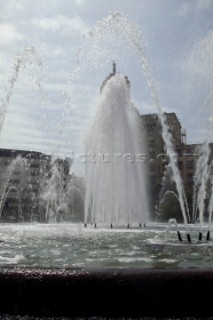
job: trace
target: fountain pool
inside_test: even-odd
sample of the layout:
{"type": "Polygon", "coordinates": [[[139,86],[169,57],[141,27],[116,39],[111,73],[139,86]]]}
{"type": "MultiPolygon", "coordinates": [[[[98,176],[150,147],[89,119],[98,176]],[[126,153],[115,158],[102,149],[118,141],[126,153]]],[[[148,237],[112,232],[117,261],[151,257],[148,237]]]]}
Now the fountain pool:
{"type": "MultiPolygon", "coordinates": [[[[113,73],[108,76],[101,87],[101,99],[97,107],[97,113],[80,107],[75,98],[75,86],[87,73],[83,66],[88,63],[92,69],[88,81],[101,70],[108,60],[122,61],[120,54],[114,54],[112,49],[120,43],[135,55],[132,60],[138,60],[138,68],[144,76],[145,83],[139,85],[137,90],[149,90],[161,126],[165,153],[168,157],[168,165],[171,170],[176,193],[169,189],[179,201],[184,223],[177,227],[174,219],[170,219],[169,224],[149,223],[149,212],[146,186],[148,173],[135,163],[110,163],[107,171],[101,163],[86,163],[85,168],[86,186],[81,189],[80,181],[73,181],[65,187],[62,183],[64,177],[59,174],[59,168],[54,168],[39,178],[39,171],[30,173],[36,185],[41,184],[40,193],[36,199],[30,182],[25,179],[29,170],[22,171],[22,191],[26,190],[32,205],[31,215],[22,223],[10,224],[0,223],[0,314],[20,315],[89,317],[98,316],[109,318],[122,317],[171,317],[212,316],[212,307],[211,295],[204,293],[211,292],[213,284],[212,260],[213,252],[213,242],[206,239],[206,235],[212,231],[211,219],[213,210],[213,181],[208,163],[211,126],[198,158],[194,179],[193,214],[195,225],[189,224],[189,208],[178,164],[178,160],[170,129],[168,125],[148,59],[144,51],[145,45],[141,32],[118,12],[114,12],[96,24],[85,39],[85,49],[78,50],[77,66],[69,78],[69,87],[64,94],[66,100],[63,114],[58,117],[56,129],[61,144],[69,145],[70,138],[77,142],[72,146],[76,153],[108,154],[131,155],[147,153],[146,144],[143,140],[143,131],[134,110],[130,95],[130,82],[127,77],[117,74],[114,62],[113,73]],[[85,210],[84,223],[62,223],[63,211],[68,208],[67,202],[74,213],[76,199],[81,199],[85,210]],[[44,208],[45,218],[38,221],[50,222],[46,224],[27,223],[37,217],[35,208],[40,199],[44,208]],[[208,209],[209,221],[206,226],[205,201],[208,195],[210,200],[208,209]],[[208,179],[210,179],[209,195],[206,192],[208,179]],[[61,223],[52,223],[58,219],[61,223]],[[92,123],[92,130],[88,131],[92,123]]],[[[0,130],[1,131],[19,73],[28,64],[32,64],[41,69],[42,64],[33,47],[27,47],[17,58],[13,66],[13,71],[8,78],[6,89],[2,91],[0,130]]],[[[16,186],[10,186],[13,170],[9,170],[5,177],[6,184],[1,191],[1,215],[5,201],[9,192],[14,191],[17,199],[21,199],[21,194],[16,186]]],[[[44,96],[40,81],[37,77],[35,82],[39,92],[39,110],[43,110],[44,96]]],[[[53,159],[58,155],[59,147],[50,152],[53,159]]],[[[44,136],[51,131],[45,120],[44,136]]],[[[24,169],[26,163],[19,159],[14,162],[20,161],[24,169]]],[[[48,117],[48,108],[44,111],[48,117]]]]}
{"type": "Polygon", "coordinates": [[[192,240],[191,244],[187,242],[184,226],[178,226],[183,239],[182,243],[178,242],[176,230],[171,228],[169,232],[166,224],[151,224],[143,229],[99,229],[89,225],[86,229],[82,224],[25,224],[2,224],[0,227],[1,242],[0,249],[0,267],[49,268],[59,268],[63,269],[70,268],[134,268],[162,268],[166,269],[177,268],[207,268],[212,266],[213,242],[209,241],[198,242],[198,226],[189,225],[192,240]]]}

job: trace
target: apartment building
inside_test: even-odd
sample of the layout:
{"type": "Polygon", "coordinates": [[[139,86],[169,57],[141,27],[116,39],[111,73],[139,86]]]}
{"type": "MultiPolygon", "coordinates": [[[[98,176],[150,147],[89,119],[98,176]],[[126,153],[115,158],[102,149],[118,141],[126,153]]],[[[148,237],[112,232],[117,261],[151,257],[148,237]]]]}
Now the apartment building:
{"type": "MultiPolygon", "coordinates": [[[[52,161],[51,156],[38,152],[33,151],[31,152],[22,150],[0,149],[0,213],[1,221],[30,221],[35,220],[40,221],[44,221],[45,219],[40,201],[40,196],[44,189],[46,182],[52,175],[52,161]]],[[[66,185],[70,178],[69,173],[69,162],[67,158],[66,160],[58,159],[54,162],[61,174],[61,180],[65,189],[66,185]]]]}
{"type": "MultiPolygon", "coordinates": [[[[163,130],[159,118],[157,114],[149,114],[140,116],[141,117],[147,138],[149,166],[149,180],[148,182],[149,186],[150,206],[152,210],[153,217],[154,217],[157,205],[167,190],[172,190],[176,191],[171,172],[166,169],[169,162],[168,156],[166,153],[165,144],[163,138],[163,130]],[[165,183],[167,183],[167,187],[165,187],[165,183]]],[[[206,152],[205,148],[200,144],[187,144],[186,139],[186,131],[182,127],[180,122],[175,113],[164,113],[168,130],[171,135],[174,151],[176,155],[177,163],[182,180],[185,191],[189,201],[190,211],[192,210],[192,201],[194,178],[196,172],[197,162],[201,154],[206,152]]],[[[209,150],[208,165],[211,166],[213,159],[213,143],[209,143],[208,146],[209,150]]],[[[173,155],[168,155],[172,157],[173,155]]]]}

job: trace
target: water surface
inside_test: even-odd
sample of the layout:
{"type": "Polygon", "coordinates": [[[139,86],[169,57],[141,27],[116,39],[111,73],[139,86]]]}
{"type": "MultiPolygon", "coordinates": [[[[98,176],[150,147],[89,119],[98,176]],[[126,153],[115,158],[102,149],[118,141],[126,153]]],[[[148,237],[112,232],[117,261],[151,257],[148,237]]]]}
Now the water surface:
{"type": "Polygon", "coordinates": [[[152,225],[142,229],[94,229],[93,225],[86,228],[81,224],[0,224],[0,231],[0,266],[5,267],[10,266],[48,268],[114,268],[211,268],[213,264],[212,262],[213,250],[213,241],[208,241],[198,242],[198,228],[191,227],[192,244],[187,243],[185,231],[180,227],[183,239],[182,243],[178,242],[175,229],[167,235],[166,229],[166,225],[152,225]]]}

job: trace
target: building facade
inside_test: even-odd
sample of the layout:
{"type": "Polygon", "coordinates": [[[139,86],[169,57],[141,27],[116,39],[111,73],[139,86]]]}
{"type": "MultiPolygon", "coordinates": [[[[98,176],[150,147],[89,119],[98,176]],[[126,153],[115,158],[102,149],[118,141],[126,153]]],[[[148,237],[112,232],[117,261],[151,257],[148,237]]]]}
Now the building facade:
{"type": "MultiPolygon", "coordinates": [[[[46,218],[44,213],[45,209],[42,209],[42,195],[48,187],[47,183],[48,183],[53,175],[53,169],[51,156],[38,152],[32,152],[20,150],[0,149],[0,217],[2,222],[32,221],[34,220],[44,222],[46,218]]],[[[60,179],[61,189],[65,189],[70,179],[69,170],[69,166],[70,164],[68,159],[63,160],[58,158],[54,163],[54,165],[60,173],[60,179]]]]}
{"type": "MultiPolygon", "coordinates": [[[[165,144],[162,135],[162,127],[159,118],[157,114],[141,115],[142,122],[145,129],[145,133],[147,137],[149,168],[149,188],[150,206],[152,213],[152,217],[156,219],[156,212],[159,208],[159,204],[164,197],[166,192],[172,194],[177,193],[175,185],[168,167],[169,159],[167,154],[166,156],[165,144]]],[[[165,113],[166,123],[171,136],[178,167],[188,202],[190,214],[193,221],[192,213],[193,209],[193,196],[196,171],[198,160],[204,152],[209,152],[208,159],[208,168],[212,171],[211,166],[213,159],[213,143],[209,143],[206,150],[203,149],[203,145],[199,144],[187,144],[186,139],[186,132],[182,127],[175,113],[165,113]]],[[[208,200],[205,200],[207,207],[208,200]]],[[[207,184],[206,189],[209,188],[207,184]]]]}

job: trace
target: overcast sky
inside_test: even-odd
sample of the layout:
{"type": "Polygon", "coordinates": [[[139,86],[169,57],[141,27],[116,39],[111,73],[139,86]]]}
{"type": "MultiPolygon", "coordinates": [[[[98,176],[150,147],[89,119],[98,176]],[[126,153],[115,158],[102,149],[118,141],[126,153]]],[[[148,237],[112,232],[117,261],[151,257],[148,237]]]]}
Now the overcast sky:
{"type": "Polygon", "coordinates": [[[57,152],[68,156],[72,152],[78,152],[79,143],[83,144],[86,129],[92,121],[99,96],[99,87],[112,67],[112,60],[116,61],[118,71],[128,76],[131,82],[132,99],[141,114],[156,112],[141,66],[141,57],[132,49],[129,38],[142,37],[142,46],[149,63],[153,78],[157,87],[159,99],[163,109],[168,112],[175,111],[183,127],[187,129],[188,142],[192,143],[201,142],[207,135],[208,120],[213,116],[213,0],[35,0],[0,0],[0,77],[1,87],[0,92],[1,104],[0,117],[3,125],[0,138],[0,147],[39,151],[48,153],[57,152]],[[122,16],[120,24],[113,20],[111,12],[119,12],[122,16]],[[19,70],[16,68],[21,59],[24,61],[19,70]],[[18,78],[14,79],[15,71],[19,71],[18,78]],[[123,38],[127,33],[127,40],[123,38]],[[39,65],[42,60],[42,69],[39,65]]]}

